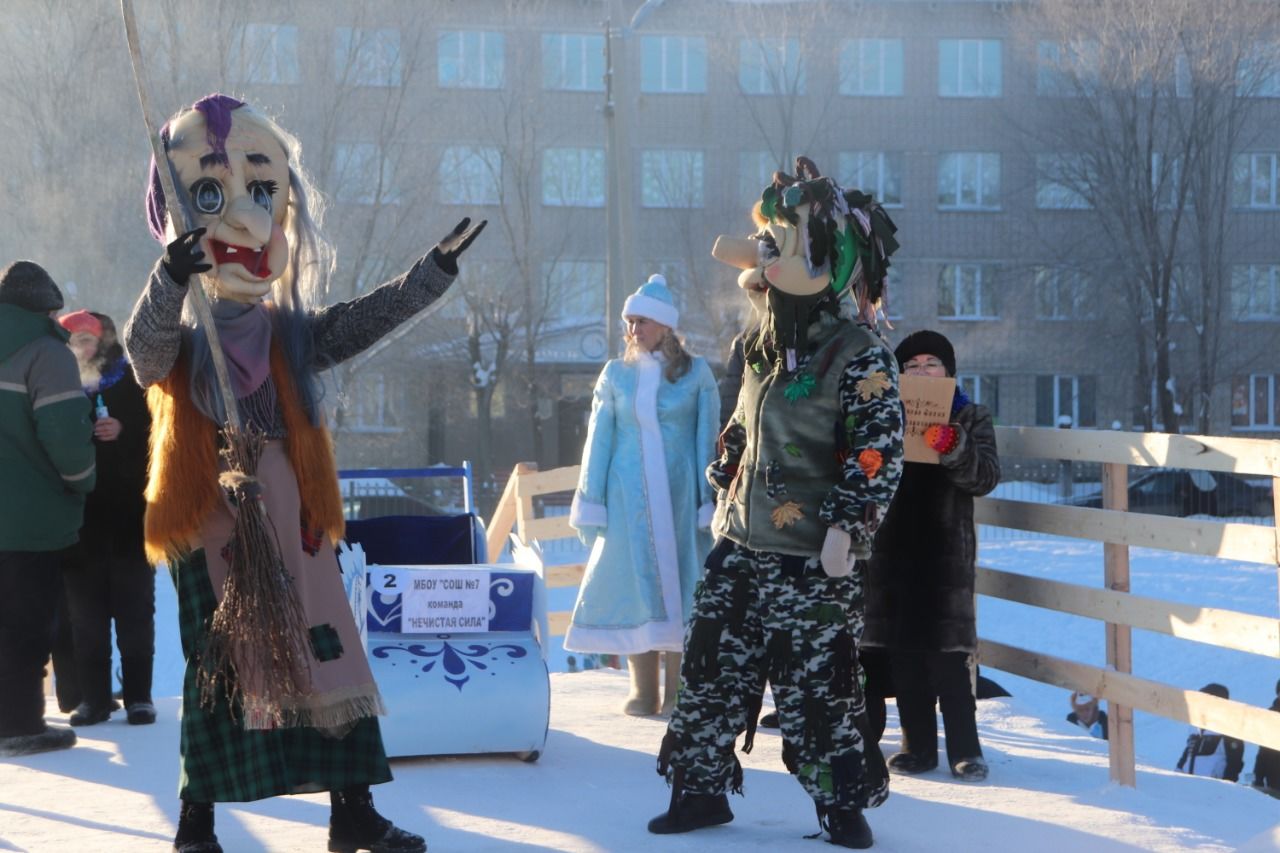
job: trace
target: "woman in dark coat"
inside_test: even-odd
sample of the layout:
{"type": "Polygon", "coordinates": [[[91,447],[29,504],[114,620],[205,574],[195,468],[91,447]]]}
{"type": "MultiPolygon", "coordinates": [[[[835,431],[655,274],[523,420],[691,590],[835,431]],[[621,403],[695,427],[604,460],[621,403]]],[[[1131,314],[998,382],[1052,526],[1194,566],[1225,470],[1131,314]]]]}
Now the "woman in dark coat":
{"type": "Polygon", "coordinates": [[[111,626],[113,619],[121,661],[122,690],[129,724],[152,724],[157,716],[152,701],[155,575],[143,552],[144,492],[151,420],[142,391],[134,378],[110,316],[81,310],[61,317],[59,321],[71,334],[69,343],[80,365],[82,385],[95,409],[94,438],[98,476],[94,491],[87,498],[77,557],[63,574],[72,630],[81,701],[69,719],[74,727],[104,722],[118,706],[112,697],[111,626]]]}
{"type": "MultiPolygon", "coordinates": [[[[988,773],[977,734],[970,666],[976,647],[974,591],[976,548],[972,498],[989,493],[999,481],[1000,469],[991,414],[956,388],[950,423],[932,428],[925,438],[941,454],[940,465],[907,462],[899,487],[875,539],[867,585],[866,618],[861,657],[868,678],[868,707],[873,739],[877,741],[885,726],[885,696],[896,695],[902,734],[902,750],[887,759],[890,770],[902,773],[922,773],[938,766],[936,703],[941,705],[949,766],[956,777],[970,782],[985,779],[988,773]]],[[[942,334],[925,330],[906,337],[894,351],[903,374],[956,376],[954,348],[942,334]]]]}

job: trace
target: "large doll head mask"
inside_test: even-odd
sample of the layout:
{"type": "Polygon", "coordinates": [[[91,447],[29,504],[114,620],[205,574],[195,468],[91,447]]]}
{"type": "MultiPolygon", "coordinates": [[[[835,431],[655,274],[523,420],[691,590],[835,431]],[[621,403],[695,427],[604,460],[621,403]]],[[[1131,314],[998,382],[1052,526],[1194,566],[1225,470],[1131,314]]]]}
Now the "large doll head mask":
{"type": "Polygon", "coordinates": [[[888,258],[896,249],[895,226],[873,198],[855,190],[844,191],[831,179],[821,176],[812,161],[803,157],[797,159],[796,177],[778,172],[753,209],[753,217],[761,229],[747,239],[719,236],[712,251],[713,257],[741,270],[738,280],[760,318],[765,343],[785,352],[789,370],[794,368],[796,352],[805,349],[808,327],[820,309],[835,311],[841,298],[852,292],[860,313],[873,319],[876,305],[883,294],[888,258]]]}
{"type": "MultiPolygon", "coordinates": [[[[271,294],[276,281],[290,285],[299,268],[299,242],[314,246],[315,236],[297,233],[303,228],[312,231],[304,193],[292,163],[296,156],[296,142],[276,124],[247,105],[229,96],[213,94],[173,116],[160,133],[173,164],[180,193],[184,193],[194,227],[207,228],[200,244],[213,268],[206,274],[217,297],[245,302],[259,301],[271,294]]],[[[172,220],[153,161],[147,204],[151,231],[158,240],[165,243],[183,229],[172,220]]]]}

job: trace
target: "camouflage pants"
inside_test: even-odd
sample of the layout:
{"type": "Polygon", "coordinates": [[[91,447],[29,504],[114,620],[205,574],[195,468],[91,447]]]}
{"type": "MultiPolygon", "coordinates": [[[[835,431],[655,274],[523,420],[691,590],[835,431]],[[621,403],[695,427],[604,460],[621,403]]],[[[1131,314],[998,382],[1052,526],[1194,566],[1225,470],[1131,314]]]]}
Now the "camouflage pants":
{"type": "Polygon", "coordinates": [[[750,752],[766,677],[771,684],[780,717],[784,763],[823,812],[833,807],[875,807],[888,796],[888,778],[877,747],[864,757],[866,709],[856,651],[863,624],[862,563],[847,578],[827,578],[818,560],[750,550],[728,540],[720,540],[707,561],[707,571],[696,592],[693,613],[686,635],[680,695],[659,755],[659,769],[678,790],[704,794],[741,793],[742,769],[733,751],[737,735],[747,732],[742,751],[750,752]]]}

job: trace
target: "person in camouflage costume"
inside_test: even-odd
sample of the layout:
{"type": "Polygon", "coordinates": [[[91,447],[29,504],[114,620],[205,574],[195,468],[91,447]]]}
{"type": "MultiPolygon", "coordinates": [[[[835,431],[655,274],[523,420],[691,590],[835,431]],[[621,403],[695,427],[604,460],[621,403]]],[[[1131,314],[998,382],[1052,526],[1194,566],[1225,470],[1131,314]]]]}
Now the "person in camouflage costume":
{"type": "Polygon", "coordinates": [[[726,793],[742,793],[744,775],[733,750],[737,736],[745,732],[743,752],[750,752],[766,678],[772,685],[780,716],[784,762],[815,802],[820,824],[835,845],[868,848],[873,840],[861,810],[881,804],[888,795],[888,777],[877,748],[864,749],[867,716],[856,652],[862,630],[864,560],[901,475],[903,426],[896,359],[873,328],[889,256],[897,246],[893,224],[869,196],[842,190],[805,158],[798,159],[796,177],[777,173],[753,213],[762,230],[746,241],[720,237],[712,255],[743,270],[739,279],[757,311],[760,331],[745,341],[743,382],[734,415],[720,437],[720,454],[706,473],[721,494],[712,530],[718,538],[695,596],[693,617],[687,630],[680,696],[658,755],[658,770],[672,785],[670,808],[648,824],[658,834],[683,832],[732,821],[726,793]]]}

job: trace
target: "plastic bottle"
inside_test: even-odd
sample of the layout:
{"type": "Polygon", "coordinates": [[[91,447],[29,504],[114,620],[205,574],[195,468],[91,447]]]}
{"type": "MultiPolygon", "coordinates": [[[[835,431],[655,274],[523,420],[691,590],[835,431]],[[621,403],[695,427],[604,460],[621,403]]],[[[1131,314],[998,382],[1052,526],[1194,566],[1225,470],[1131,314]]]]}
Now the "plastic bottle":
{"type": "Polygon", "coordinates": [[[95,419],[100,420],[106,418],[109,416],[108,410],[101,394],[98,394],[96,398],[95,419]]]}

